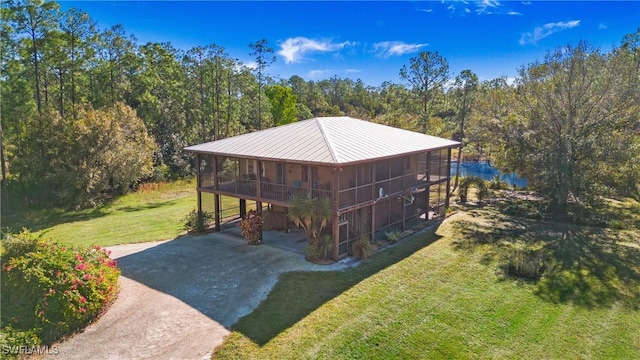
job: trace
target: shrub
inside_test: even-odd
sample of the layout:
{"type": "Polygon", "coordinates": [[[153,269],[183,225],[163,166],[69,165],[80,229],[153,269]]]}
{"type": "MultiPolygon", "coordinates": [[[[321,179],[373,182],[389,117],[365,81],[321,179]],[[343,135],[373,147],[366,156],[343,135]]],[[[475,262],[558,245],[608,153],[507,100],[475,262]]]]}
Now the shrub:
{"type": "MultiPolygon", "coordinates": [[[[602,208],[602,204],[595,204],[595,206],[591,206],[588,204],[577,202],[569,202],[567,205],[567,211],[566,216],[567,220],[579,225],[595,226],[600,227],[606,227],[609,223],[602,213],[601,215],[602,208]]],[[[554,214],[557,216],[561,216],[564,214],[554,214]]],[[[593,204],[595,201],[592,201],[593,204]]]]}
{"type": "Polygon", "coordinates": [[[362,236],[352,244],[352,253],[354,257],[360,259],[364,259],[368,258],[372,255],[374,250],[373,245],[370,240],[366,236],[362,236]]]}
{"type": "Polygon", "coordinates": [[[14,329],[11,325],[5,326],[3,324],[0,336],[0,352],[7,358],[14,358],[16,359],[21,358],[21,351],[38,347],[41,342],[35,329],[21,330],[14,329]]]}
{"type": "Polygon", "coordinates": [[[246,216],[238,223],[242,236],[248,240],[250,245],[260,245],[262,242],[261,235],[263,228],[263,221],[262,217],[254,210],[250,210],[246,216]]]}
{"type": "Polygon", "coordinates": [[[513,276],[538,281],[547,267],[545,253],[541,250],[534,250],[528,249],[524,250],[520,249],[515,249],[509,259],[507,271],[509,275],[513,276]]]}
{"type": "Polygon", "coordinates": [[[484,181],[478,177],[472,176],[470,177],[466,177],[461,180],[458,190],[459,199],[461,203],[466,203],[467,199],[468,191],[469,186],[474,185],[476,186],[478,190],[477,195],[478,199],[478,203],[481,203],[484,198],[489,195],[489,193],[484,181]]]}
{"type": "Polygon", "coordinates": [[[492,181],[488,182],[488,188],[494,190],[507,190],[510,188],[509,187],[508,183],[501,180],[499,175],[495,175],[492,181]]]}
{"type": "MultiPolygon", "coordinates": [[[[68,334],[79,330],[100,315],[104,308],[114,300],[117,293],[117,283],[120,272],[116,265],[116,261],[110,259],[107,251],[96,245],[84,250],[80,250],[59,245],[23,230],[19,235],[11,235],[2,241],[1,294],[1,321],[3,329],[9,325],[18,332],[22,331],[28,334],[31,329],[45,344],[49,344],[68,334]]],[[[20,346],[25,344],[8,344],[20,346]]],[[[14,339],[22,339],[19,335],[14,339]]]]}
{"type": "Polygon", "coordinates": [[[616,222],[615,219],[607,220],[606,214],[603,213],[601,208],[589,206],[585,204],[577,202],[571,202],[567,204],[566,213],[558,212],[553,209],[548,201],[519,199],[506,199],[497,203],[498,209],[504,214],[512,216],[523,217],[536,220],[559,221],[565,221],[574,223],[580,225],[603,227],[626,228],[625,222],[616,222]]]}
{"type": "Polygon", "coordinates": [[[538,220],[551,220],[548,209],[549,204],[547,202],[535,200],[513,199],[506,199],[497,203],[498,208],[502,213],[510,216],[523,217],[538,220]]]}
{"type": "Polygon", "coordinates": [[[403,232],[398,230],[392,230],[394,231],[387,232],[385,233],[386,239],[393,243],[394,243],[401,239],[403,232]]]}
{"type": "Polygon", "coordinates": [[[322,235],[319,244],[308,243],[306,254],[308,261],[314,261],[318,260],[322,258],[326,258],[329,251],[333,250],[333,243],[331,235],[322,235]]]}
{"type": "Polygon", "coordinates": [[[184,222],[184,229],[190,231],[194,231],[198,233],[203,233],[207,225],[210,224],[214,217],[213,213],[204,211],[200,212],[194,209],[185,217],[184,222]]]}

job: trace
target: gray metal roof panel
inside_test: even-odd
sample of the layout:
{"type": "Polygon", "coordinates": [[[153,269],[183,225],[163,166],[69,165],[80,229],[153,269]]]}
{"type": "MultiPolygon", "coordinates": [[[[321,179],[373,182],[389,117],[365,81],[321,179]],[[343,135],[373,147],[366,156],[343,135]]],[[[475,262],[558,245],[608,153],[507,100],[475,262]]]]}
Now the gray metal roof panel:
{"type": "Polygon", "coordinates": [[[459,145],[458,142],[374,123],[348,117],[321,117],[263,130],[197,145],[186,147],[187,151],[239,157],[245,157],[275,160],[336,165],[363,161],[459,145]]]}

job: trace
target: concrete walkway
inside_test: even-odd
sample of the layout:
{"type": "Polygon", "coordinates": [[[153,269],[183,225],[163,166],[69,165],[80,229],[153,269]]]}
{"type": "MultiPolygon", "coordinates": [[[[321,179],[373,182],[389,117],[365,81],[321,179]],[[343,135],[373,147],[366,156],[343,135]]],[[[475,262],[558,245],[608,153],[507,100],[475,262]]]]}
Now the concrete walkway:
{"type": "Polygon", "coordinates": [[[328,271],[344,269],[348,264],[314,265],[304,260],[296,233],[287,238],[280,233],[266,233],[265,243],[272,245],[250,246],[238,234],[235,228],[223,232],[200,236],[184,236],[170,241],[114,246],[109,248],[122,271],[119,296],[109,310],[97,321],[82,332],[56,345],[59,350],[58,359],[209,359],[213,348],[221,344],[229,329],[237,320],[255,309],[276,283],[280,274],[290,271],[328,271]]]}

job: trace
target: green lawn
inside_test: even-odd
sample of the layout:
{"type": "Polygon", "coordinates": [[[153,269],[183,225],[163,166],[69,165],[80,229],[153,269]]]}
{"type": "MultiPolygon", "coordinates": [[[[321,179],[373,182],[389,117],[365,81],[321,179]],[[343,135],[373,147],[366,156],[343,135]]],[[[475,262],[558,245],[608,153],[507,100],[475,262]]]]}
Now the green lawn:
{"type": "MultiPolygon", "coordinates": [[[[280,358],[338,359],[369,358],[393,359],[422,358],[590,358],[600,359],[640,358],[640,229],[640,203],[630,200],[609,202],[607,216],[614,220],[612,228],[583,227],[562,223],[540,222],[503,215],[490,206],[462,208],[438,227],[406,239],[362,262],[357,268],[339,272],[300,272],[284,274],[263,303],[234,326],[234,331],[214,354],[215,358],[247,359],[280,358]],[[513,279],[505,273],[506,260],[515,248],[541,249],[547,254],[548,268],[539,282],[513,279]]],[[[124,196],[98,209],[79,211],[46,210],[2,212],[2,227],[17,229],[24,226],[36,231],[46,231],[55,241],[70,245],[112,245],[174,238],[182,233],[183,218],[196,206],[194,181],[182,181],[153,187],[124,196]]],[[[223,198],[223,208],[233,211],[238,200],[223,198]]],[[[212,195],[205,195],[203,201],[206,210],[212,211],[212,195]]]]}
{"type": "Polygon", "coordinates": [[[214,354],[215,359],[358,359],[475,358],[640,359],[640,231],[579,227],[567,224],[543,223],[507,217],[490,207],[478,208],[468,207],[451,216],[437,229],[403,240],[393,248],[380,252],[356,268],[336,273],[290,273],[283,276],[261,306],[234,326],[234,331],[214,354]],[[505,263],[515,248],[543,248],[548,255],[548,268],[538,283],[506,276],[505,263]]]}
{"type": "MultiPolygon", "coordinates": [[[[43,231],[56,242],[69,245],[86,246],[97,244],[103,246],[171,239],[184,233],[183,225],[186,215],[196,207],[195,181],[189,180],[148,186],[137,192],[125,195],[106,205],[95,209],[76,211],[67,211],[56,209],[34,211],[25,209],[4,211],[2,215],[2,229],[11,228],[14,232],[25,226],[35,232],[43,231]]],[[[222,197],[222,208],[230,210],[222,215],[236,211],[237,199],[222,197]]],[[[213,211],[213,195],[203,193],[203,207],[205,211],[213,211]]]]}

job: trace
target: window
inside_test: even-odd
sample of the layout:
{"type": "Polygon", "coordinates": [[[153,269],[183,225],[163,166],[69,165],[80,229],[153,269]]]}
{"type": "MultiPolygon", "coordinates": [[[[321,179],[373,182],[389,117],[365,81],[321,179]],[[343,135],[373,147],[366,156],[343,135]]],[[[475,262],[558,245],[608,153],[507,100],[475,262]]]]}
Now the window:
{"type": "Polygon", "coordinates": [[[370,163],[366,163],[359,166],[357,170],[357,185],[362,185],[371,183],[371,165],[370,163]]]}
{"type": "Polygon", "coordinates": [[[399,177],[403,175],[404,165],[404,161],[402,158],[399,158],[391,160],[390,165],[390,178],[392,178],[399,177]]]}
{"type": "Polygon", "coordinates": [[[281,163],[276,163],[276,183],[279,184],[284,184],[286,183],[285,170],[285,164],[281,163]]]}
{"type": "Polygon", "coordinates": [[[450,176],[449,154],[449,149],[442,149],[440,152],[440,177],[442,178],[446,178],[450,176]]]}
{"type": "Polygon", "coordinates": [[[425,174],[427,170],[428,166],[428,161],[427,154],[425,153],[422,153],[418,154],[418,161],[417,159],[418,165],[418,173],[425,174]]]}
{"type": "Polygon", "coordinates": [[[431,181],[437,181],[445,179],[449,176],[448,171],[448,149],[443,149],[430,152],[430,157],[429,170],[431,181]]]}
{"type": "Polygon", "coordinates": [[[389,162],[387,161],[381,161],[377,163],[376,164],[376,181],[386,180],[389,179],[389,162]]]}
{"type": "Polygon", "coordinates": [[[308,182],[308,166],[301,166],[301,181],[304,182],[308,182]]]}
{"type": "Polygon", "coordinates": [[[255,165],[256,161],[254,160],[247,160],[247,174],[254,175],[255,175],[255,165]]]}

